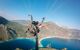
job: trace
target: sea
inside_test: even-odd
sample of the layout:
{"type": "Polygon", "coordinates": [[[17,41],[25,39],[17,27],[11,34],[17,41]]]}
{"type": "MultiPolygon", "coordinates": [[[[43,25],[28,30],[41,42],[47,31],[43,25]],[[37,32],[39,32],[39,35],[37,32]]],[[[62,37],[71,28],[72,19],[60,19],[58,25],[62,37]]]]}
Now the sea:
{"type": "Polygon", "coordinates": [[[80,50],[80,40],[74,39],[68,39],[56,38],[46,38],[42,40],[41,39],[41,43],[43,47],[47,47],[54,48],[61,50],[61,49],[66,48],[68,50],[80,50]]]}
{"type": "MultiPolygon", "coordinates": [[[[43,48],[46,48],[49,44],[50,46],[48,47],[53,48],[55,48],[59,50],[64,49],[62,48],[67,48],[67,50],[80,50],[80,40],[74,39],[69,39],[55,38],[44,38],[46,39],[42,39],[40,42],[43,48]]],[[[1,42],[0,43],[0,50],[15,50],[16,48],[20,48],[24,50],[28,50],[36,48],[35,47],[35,43],[36,45],[35,40],[22,38],[23,39],[18,39],[20,38],[12,40],[1,42]]]]}
{"type": "Polygon", "coordinates": [[[14,49],[19,48],[25,50],[29,50],[35,48],[35,41],[34,41],[31,39],[24,39],[26,38],[18,39],[20,38],[12,40],[11,40],[3,42],[0,42],[0,50],[16,50],[14,49]]]}

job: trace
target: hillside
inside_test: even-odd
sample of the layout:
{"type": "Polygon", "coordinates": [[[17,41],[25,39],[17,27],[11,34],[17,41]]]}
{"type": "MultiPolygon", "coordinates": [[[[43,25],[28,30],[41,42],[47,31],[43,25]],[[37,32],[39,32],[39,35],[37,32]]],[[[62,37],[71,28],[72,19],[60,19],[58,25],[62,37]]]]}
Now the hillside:
{"type": "MultiPolygon", "coordinates": [[[[45,22],[41,25],[44,26],[40,28],[39,39],[46,37],[51,37],[52,35],[52,37],[65,38],[70,39],[68,38],[79,39],[80,37],[80,30],[76,29],[65,28],[61,27],[56,24],[52,22],[45,22]]],[[[16,30],[18,38],[19,37],[27,37],[26,33],[25,33],[30,23],[30,21],[20,20],[16,20],[8,21],[7,19],[3,18],[0,17],[1,21],[0,19],[0,25],[1,23],[6,24],[5,26],[12,28],[16,30]],[[2,19],[3,19],[3,20],[2,21],[2,19]],[[7,21],[7,22],[6,23],[6,21],[7,21]]]]}
{"type": "Polygon", "coordinates": [[[24,32],[25,32],[24,29],[23,25],[22,25],[18,23],[13,21],[8,21],[10,20],[3,18],[5,17],[0,16],[0,40],[4,39],[2,40],[7,40],[11,37],[10,34],[9,32],[8,34],[7,27],[8,27],[15,30],[17,34],[17,36],[21,36],[20,37],[25,35],[24,32]]]}
{"type": "Polygon", "coordinates": [[[0,17],[0,24],[6,25],[9,21],[1,16],[0,17]]]}
{"type": "MultiPolygon", "coordinates": [[[[61,38],[65,38],[70,39],[68,38],[79,39],[80,37],[80,30],[76,29],[65,28],[61,27],[56,24],[52,22],[44,22],[42,25],[44,26],[41,28],[40,29],[39,37],[42,38],[52,36],[61,38]]],[[[22,21],[24,20],[20,21],[21,20],[17,21],[18,20],[14,21],[17,22],[23,25],[23,26],[26,31],[28,24],[31,22],[29,21],[22,21]],[[22,22],[23,22],[23,23],[22,24],[22,22]]]]}

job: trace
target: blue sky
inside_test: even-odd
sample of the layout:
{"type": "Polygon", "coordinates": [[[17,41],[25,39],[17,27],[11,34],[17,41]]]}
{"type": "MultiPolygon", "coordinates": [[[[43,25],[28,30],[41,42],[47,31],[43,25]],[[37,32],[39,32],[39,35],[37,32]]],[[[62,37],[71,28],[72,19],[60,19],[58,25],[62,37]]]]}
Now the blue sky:
{"type": "Polygon", "coordinates": [[[5,17],[6,18],[10,20],[26,20],[30,18],[29,16],[28,18],[28,14],[32,14],[36,21],[37,20],[41,20],[42,17],[46,17],[46,21],[50,21],[54,22],[59,25],[62,26],[74,28],[76,28],[80,29],[80,21],[79,23],[80,19],[80,0],[0,0],[0,15],[5,17]]]}

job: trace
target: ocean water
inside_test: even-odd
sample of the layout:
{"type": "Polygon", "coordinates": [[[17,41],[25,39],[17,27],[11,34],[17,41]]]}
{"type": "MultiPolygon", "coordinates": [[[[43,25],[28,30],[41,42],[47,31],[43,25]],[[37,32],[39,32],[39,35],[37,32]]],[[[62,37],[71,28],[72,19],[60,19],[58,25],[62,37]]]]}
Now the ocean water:
{"type": "Polygon", "coordinates": [[[15,50],[16,48],[20,48],[25,50],[29,50],[33,48],[35,48],[35,42],[33,40],[29,39],[14,39],[16,40],[5,41],[7,42],[0,43],[0,50],[15,50]]]}
{"type": "MultiPolygon", "coordinates": [[[[63,48],[67,48],[67,50],[80,50],[80,40],[72,39],[68,39],[54,38],[45,38],[47,39],[43,39],[41,42],[42,46],[45,47],[46,47],[50,44],[51,49],[52,48],[55,48],[61,50],[63,48]]],[[[22,38],[24,39],[17,39],[4,42],[1,42],[0,45],[0,50],[15,50],[16,48],[20,48],[25,50],[29,50],[33,48],[35,48],[35,41],[31,39],[26,39],[22,38]]]]}
{"type": "Polygon", "coordinates": [[[41,43],[43,47],[47,47],[49,44],[49,47],[54,48],[61,50],[63,48],[67,48],[67,50],[80,50],[80,40],[72,39],[67,39],[55,38],[45,38],[47,39],[43,39],[41,42],[41,43]]]}

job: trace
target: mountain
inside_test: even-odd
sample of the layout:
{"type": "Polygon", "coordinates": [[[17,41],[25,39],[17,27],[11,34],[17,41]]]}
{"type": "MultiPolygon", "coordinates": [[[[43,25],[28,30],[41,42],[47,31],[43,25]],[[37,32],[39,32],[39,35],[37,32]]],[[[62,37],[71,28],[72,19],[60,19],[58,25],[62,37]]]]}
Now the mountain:
{"type": "Polygon", "coordinates": [[[20,24],[26,24],[28,22],[24,20],[13,20],[11,21],[16,22],[20,24]]]}
{"type": "MultiPolygon", "coordinates": [[[[40,39],[46,37],[51,37],[52,36],[53,37],[64,38],[71,39],[69,38],[78,39],[80,38],[80,30],[76,29],[73,29],[61,27],[56,24],[52,22],[45,22],[42,24],[42,28],[41,26],[39,36],[40,39]]],[[[26,37],[27,36],[26,33],[25,33],[30,23],[30,21],[20,20],[16,20],[8,21],[7,19],[0,17],[0,23],[3,24],[7,24],[5,25],[16,30],[18,37],[26,37]],[[3,20],[2,21],[2,19],[3,19],[3,20]]]]}
{"type": "Polygon", "coordinates": [[[72,35],[73,35],[72,38],[79,39],[80,39],[80,30],[76,29],[68,29],[70,30],[72,35]]]}
{"type": "MultiPolygon", "coordinates": [[[[66,27],[66,28],[58,26],[58,25],[52,22],[45,22],[42,24],[43,26],[44,27],[40,28],[40,32],[39,37],[41,38],[53,36],[55,37],[64,38],[71,39],[69,38],[78,39],[80,38],[80,30],[76,29],[71,29],[66,27]]],[[[29,26],[30,21],[25,21],[21,20],[17,21],[18,20],[14,21],[17,22],[23,25],[24,25],[25,28],[23,29],[27,29],[28,24],[29,26]]]]}
{"type": "MultiPolygon", "coordinates": [[[[0,16],[0,24],[2,24],[6,26],[7,27],[13,28],[14,29],[18,32],[22,32],[21,33],[23,32],[23,27],[24,29],[23,25],[18,22],[12,21],[8,21],[10,20],[3,18],[5,17],[0,16]]],[[[24,22],[19,21],[22,23],[24,22]]]]}
{"type": "Polygon", "coordinates": [[[23,35],[25,31],[24,30],[24,26],[18,23],[19,22],[9,21],[10,20],[3,18],[1,15],[0,17],[0,40],[4,39],[3,40],[9,39],[7,38],[12,36],[10,36],[10,35],[7,31],[7,27],[8,27],[16,31],[17,35],[18,36],[22,36],[23,35]]]}
{"type": "Polygon", "coordinates": [[[0,24],[3,24],[4,25],[8,23],[9,21],[3,17],[1,15],[0,17],[0,24]]]}

